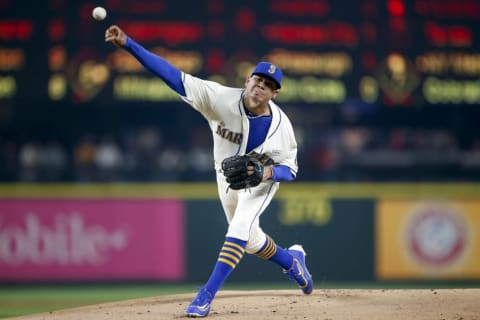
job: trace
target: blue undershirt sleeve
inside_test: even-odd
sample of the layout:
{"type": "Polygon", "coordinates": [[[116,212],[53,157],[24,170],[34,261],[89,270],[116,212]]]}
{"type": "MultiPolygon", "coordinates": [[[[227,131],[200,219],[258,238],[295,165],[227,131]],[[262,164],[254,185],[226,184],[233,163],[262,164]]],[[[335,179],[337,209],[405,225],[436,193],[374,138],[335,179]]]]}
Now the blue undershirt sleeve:
{"type": "Polygon", "coordinates": [[[271,179],[277,182],[287,182],[292,181],[296,178],[294,174],[293,175],[290,169],[290,168],[284,165],[277,165],[272,167],[272,171],[273,175],[271,179]]]}
{"type": "Polygon", "coordinates": [[[148,70],[152,72],[163,80],[169,87],[182,96],[186,96],[185,88],[184,88],[182,80],[182,72],[163,58],[147,50],[128,36],[124,48],[129,52],[148,70]]]}

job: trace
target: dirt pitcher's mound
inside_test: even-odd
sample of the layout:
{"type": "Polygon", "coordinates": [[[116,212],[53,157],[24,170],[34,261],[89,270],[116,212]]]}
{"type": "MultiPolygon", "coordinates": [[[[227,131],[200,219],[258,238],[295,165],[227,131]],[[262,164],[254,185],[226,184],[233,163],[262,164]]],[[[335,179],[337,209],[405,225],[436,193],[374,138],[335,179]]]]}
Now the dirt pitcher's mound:
{"type": "MultiPolygon", "coordinates": [[[[480,320],[480,289],[382,290],[323,290],[318,289],[311,295],[302,295],[299,290],[239,291],[220,291],[214,301],[209,319],[269,319],[314,319],[327,320],[347,319],[370,320],[374,319],[385,320],[407,319],[458,320],[480,320]]],[[[25,320],[70,320],[74,319],[87,320],[123,319],[127,320],[166,319],[185,319],[184,311],[186,307],[194,297],[194,293],[186,294],[154,297],[95,305],[47,313],[26,316],[15,318],[25,320]]]]}

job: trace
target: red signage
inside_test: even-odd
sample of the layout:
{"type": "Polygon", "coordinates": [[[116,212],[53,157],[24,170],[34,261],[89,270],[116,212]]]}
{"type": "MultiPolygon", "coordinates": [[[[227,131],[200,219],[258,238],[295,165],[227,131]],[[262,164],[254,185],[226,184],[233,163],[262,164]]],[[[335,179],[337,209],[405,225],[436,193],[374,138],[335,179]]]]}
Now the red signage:
{"type": "Polygon", "coordinates": [[[182,280],[185,274],[184,247],[184,209],[180,201],[152,199],[64,199],[60,200],[48,199],[0,199],[0,281],[65,280],[182,280]]]}

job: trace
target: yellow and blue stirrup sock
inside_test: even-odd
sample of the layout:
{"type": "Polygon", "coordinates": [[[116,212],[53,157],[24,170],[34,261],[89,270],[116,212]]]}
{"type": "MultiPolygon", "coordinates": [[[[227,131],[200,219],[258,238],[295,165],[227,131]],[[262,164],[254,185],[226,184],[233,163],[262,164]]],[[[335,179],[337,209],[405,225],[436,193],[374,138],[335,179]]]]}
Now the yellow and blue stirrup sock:
{"type": "Polygon", "coordinates": [[[245,253],[246,241],[230,237],[227,237],[221,249],[216,263],[213,271],[204,287],[214,296],[220,288],[224,282],[239,263],[243,257],[244,253],[245,253]]]}
{"type": "Polygon", "coordinates": [[[271,261],[279,265],[286,270],[290,269],[293,263],[293,257],[289,254],[287,250],[279,246],[275,243],[273,239],[268,236],[264,244],[260,250],[255,253],[255,255],[263,259],[271,261]]]}

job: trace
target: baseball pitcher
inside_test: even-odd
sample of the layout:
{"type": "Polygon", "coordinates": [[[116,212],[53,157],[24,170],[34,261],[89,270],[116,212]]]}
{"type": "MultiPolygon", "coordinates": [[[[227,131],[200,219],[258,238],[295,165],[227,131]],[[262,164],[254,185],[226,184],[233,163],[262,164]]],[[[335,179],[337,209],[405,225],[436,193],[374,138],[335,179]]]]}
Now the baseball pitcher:
{"type": "Polygon", "coordinates": [[[190,317],[203,317],[209,314],[214,297],[226,279],[240,262],[245,252],[278,264],[289,278],[295,281],[305,294],[310,294],[313,289],[313,282],[305,262],[305,252],[300,244],[294,245],[287,249],[281,247],[260,228],[259,218],[270,203],[278,188],[280,182],[294,180],[298,171],[297,158],[297,146],[291,122],[286,115],[272,100],[279,94],[282,80],[282,71],[274,64],[267,62],[260,62],[245,81],[245,88],[231,88],[215,82],[203,80],[179,70],[163,58],[148,51],[125,34],[119,27],[114,25],[108,28],[105,33],[105,40],[125,49],[130,53],[146,68],[159,77],[187,103],[203,115],[208,122],[213,136],[214,156],[218,192],[228,223],[225,239],[210,277],[186,310],[186,315],[190,317]]]}

